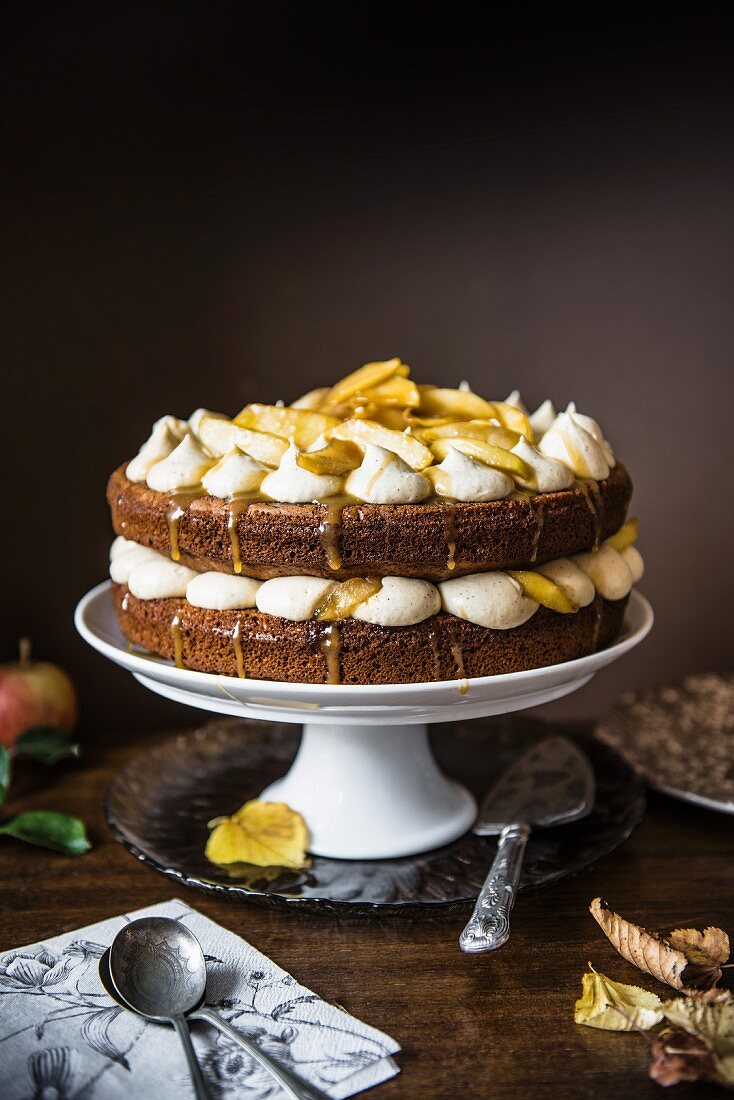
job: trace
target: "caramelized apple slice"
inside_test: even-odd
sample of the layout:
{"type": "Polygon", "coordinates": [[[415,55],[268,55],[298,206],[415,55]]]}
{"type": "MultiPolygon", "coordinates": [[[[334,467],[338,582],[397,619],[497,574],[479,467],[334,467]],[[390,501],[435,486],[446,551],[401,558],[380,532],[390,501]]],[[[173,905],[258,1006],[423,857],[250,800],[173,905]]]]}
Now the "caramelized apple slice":
{"type": "Polygon", "coordinates": [[[377,405],[385,405],[399,407],[416,407],[420,402],[420,395],[417,385],[408,378],[396,374],[382,382],[365,390],[361,391],[361,396],[364,400],[373,402],[377,405]]]}
{"type": "Polygon", "coordinates": [[[486,420],[473,420],[471,421],[454,421],[427,428],[417,430],[415,434],[424,442],[430,445],[434,441],[444,438],[475,438],[509,450],[521,439],[518,433],[492,423],[486,420]]]}
{"type": "Polygon", "coordinates": [[[206,450],[217,458],[221,457],[236,448],[268,466],[277,467],[288,446],[287,442],[277,436],[239,427],[233,422],[211,417],[202,417],[199,429],[199,437],[206,450]]]}
{"type": "Polygon", "coordinates": [[[398,357],[387,361],[371,362],[366,364],[337,382],[331,389],[327,398],[327,403],[334,404],[339,404],[358,394],[364,394],[365,390],[375,387],[396,375],[407,377],[409,369],[398,357]]]}
{"type": "Polygon", "coordinates": [[[310,472],[321,475],[342,475],[359,467],[363,456],[361,449],[354,443],[344,440],[335,439],[319,450],[299,454],[296,459],[297,465],[310,472]]]}
{"type": "Polygon", "coordinates": [[[422,471],[434,461],[431,451],[415,437],[393,429],[387,428],[374,421],[353,418],[337,426],[330,434],[331,439],[349,440],[364,448],[370,443],[398,454],[413,470],[422,471]]]}
{"type": "Polygon", "coordinates": [[[493,402],[494,416],[500,423],[504,427],[522,435],[532,444],[535,437],[528,416],[520,409],[505,402],[493,402]]]}
{"type": "Polygon", "coordinates": [[[532,477],[532,470],[525,461],[510,451],[490,443],[486,443],[479,439],[461,437],[436,439],[431,445],[431,449],[435,457],[441,462],[446,456],[450,447],[454,447],[469,457],[492,467],[527,480],[532,477]]]}
{"type": "Polygon", "coordinates": [[[349,580],[336,584],[329,590],[321,604],[316,609],[313,617],[320,621],[339,621],[351,616],[358,606],[380,591],[382,584],[380,580],[375,578],[350,578],[349,580]]]}
{"type": "Polygon", "coordinates": [[[606,544],[610,546],[617,551],[621,552],[637,541],[638,535],[638,522],[636,517],[633,517],[624,524],[616,533],[606,540],[606,544]]]}
{"type": "Polygon", "coordinates": [[[200,441],[209,453],[216,457],[221,457],[236,446],[235,437],[238,430],[237,426],[231,421],[208,416],[203,416],[200,421],[198,434],[200,441]]]}
{"type": "Polygon", "coordinates": [[[563,614],[571,614],[579,611],[579,605],[570,599],[559,585],[541,574],[531,571],[507,571],[508,575],[517,581],[521,586],[526,597],[550,609],[563,614]]]}
{"type": "Polygon", "coordinates": [[[339,423],[337,418],[320,412],[308,410],[258,404],[249,404],[233,420],[239,427],[260,432],[266,432],[293,442],[300,448],[306,449],[321,436],[339,423]]]}
{"type": "Polygon", "coordinates": [[[425,416],[440,417],[450,417],[456,420],[490,419],[495,416],[493,405],[480,396],[469,391],[422,385],[418,387],[420,395],[420,413],[425,416]]]}

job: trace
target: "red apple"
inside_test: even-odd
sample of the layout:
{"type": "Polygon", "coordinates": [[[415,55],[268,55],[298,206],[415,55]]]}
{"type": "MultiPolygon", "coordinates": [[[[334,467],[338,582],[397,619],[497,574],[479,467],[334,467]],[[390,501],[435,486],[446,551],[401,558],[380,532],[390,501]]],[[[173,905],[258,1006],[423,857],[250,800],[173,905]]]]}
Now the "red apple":
{"type": "Polygon", "coordinates": [[[9,747],[24,730],[37,726],[52,725],[71,732],[75,725],[78,713],[78,703],[76,690],[72,681],[66,672],[58,666],[49,662],[31,660],[31,648],[29,639],[22,639],[20,643],[20,656],[18,661],[0,665],[0,744],[9,747]]]}

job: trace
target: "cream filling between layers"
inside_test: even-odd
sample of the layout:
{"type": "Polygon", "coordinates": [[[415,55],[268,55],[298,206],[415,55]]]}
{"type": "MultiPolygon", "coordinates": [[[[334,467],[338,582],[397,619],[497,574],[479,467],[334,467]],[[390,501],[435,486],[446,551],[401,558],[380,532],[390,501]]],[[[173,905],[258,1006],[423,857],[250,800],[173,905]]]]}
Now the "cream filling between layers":
{"type": "MultiPolygon", "coordinates": [[[[309,621],[338,581],[308,576],[277,577],[263,582],[243,576],[217,572],[197,573],[178,564],[155,551],[118,537],[111,547],[110,575],[117,584],[126,584],[133,595],[142,600],[184,597],[193,606],[217,611],[240,610],[256,607],[261,612],[294,621],[309,621]]],[[[504,571],[498,571],[458,577],[435,585],[419,578],[383,577],[381,590],[354,609],[352,617],[384,627],[398,627],[418,624],[441,610],[481,626],[501,630],[515,628],[531,618],[540,605],[525,595],[519,582],[504,571]]],[[[644,573],[643,557],[633,545],[620,552],[605,542],[598,551],[561,558],[539,565],[533,570],[554,581],[579,608],[591,603],[596,593],[609,600],[623,599],[644,573]]]]}

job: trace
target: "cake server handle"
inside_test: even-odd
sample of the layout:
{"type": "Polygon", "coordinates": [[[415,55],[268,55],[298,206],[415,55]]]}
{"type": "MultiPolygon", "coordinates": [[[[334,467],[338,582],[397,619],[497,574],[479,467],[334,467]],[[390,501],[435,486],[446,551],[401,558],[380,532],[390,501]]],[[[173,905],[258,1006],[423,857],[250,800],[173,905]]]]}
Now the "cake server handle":
{"type": "Polygon", "coordinates": [[[469,953],[478,953],[499,948],[508,940],[510,932],[510,915],[516,899],[517,887],[530,828],[527,823],[514,823],[505,827],[500,834],[495,859],[478,897],[472,916],[460,936],[459,945],[462,951],[469,953]]]}

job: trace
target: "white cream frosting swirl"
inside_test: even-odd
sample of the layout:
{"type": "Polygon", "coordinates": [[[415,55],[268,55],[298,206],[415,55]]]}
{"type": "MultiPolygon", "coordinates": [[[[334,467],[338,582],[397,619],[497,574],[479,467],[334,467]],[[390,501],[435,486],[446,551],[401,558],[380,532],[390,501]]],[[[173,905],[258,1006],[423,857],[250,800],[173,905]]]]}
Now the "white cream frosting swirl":
{"type": "Polygon", "coordinates": [[[345,483],[345,491],[357,499],[368,503],[379,504],[419,503],[431,494],[431,482],[421,474],[413,471],[401,457],[393,452],[373,444],[367,444],[361,465],[349,474],[345,483]]]}
{"type": "Polygon", "coordinates": [[[439,583],[443,611],[468,620],[481,626],[493,629],[509,629],[519,626],[530,618],[537,609],[538,604],[524,595],[521,585],[513,578],[502,572],[491,572],[460,577],[439,583]]]}
{"type": "Polygon", "coordinates": [[[620,552],[622,557],[629,569],[633,579],[633,583],[637,583],[642,579],[645,569],[643,558],[636,546],[630,545],[620,552]]]}
{"type": "Polygon", "coordinates": [[[188,431],[188,423],[170,415],[164,415],[154,423],[148,440],[143,444],[135,457],[126,465],[126,477],[133,482],[145,482],[148,473],[153,466],[170,455],[173,450],[177,447],[188,431]]]}
{"type": "Polygon", "coordinates": [[[186,599],[192,605],[200,608],[220,611],[245,609],[256,606],[256,596],[261,582],[248,577],[217,572],[208,572],[195,575],[188,583],[186,589],[186,599]]]}
{"type": "Polygon", "coordinates": [[[213,460],[192,434],[187,434],[174,450],[165,458],[153,465],[148,472],[146,479],[148,487],[159,492],[176,492],[181,490],[198,488],[206,471],[211,467],[213,460]]]}
{"type": "Polygon", "coordinates": [[[333,587],[335,582],[330,580],[307,576],[273,578],[262,583],[256,594],[256,605],[259,611],[294,621],[304,621],[310,619],[333,587]]]}
{"type": "Polygon", "coordinates": [[[204,474],[202,481],[203,488],[209,495],[221,498],[229,498],[239,494],[257,492],[267,472],[266,468],[254,459],[236,449],[232,449],[204,474]]]}
{"type": "Polygon", "coordinates": [[[478,502],[498,500],[507,497],[514,490],[514,484],[511,478],[502,472],[468,456],[453,446],[449,446],[446,456],[440,464],[431,468],[434,487],[437,494],[462,502],[478,502]]]}
{"type": "Polygon", "coordinates": [[[385,627],[398,627],[416,624],[438,613],[442,604],[437,588],[428,581],[402,577],[383,577],[381,590],[358,606],[353,613],[353,617],[362,621],[385,627]]]}
{"type": "Polygon", "coordinates": [[[628,595],[634,583],[632,573],[623,555],[605,542],[595,551],[574,555],[571,560],[587,575],[600,595],[608,600],[619,600],[628,595]]]}
{"type": "Polygon", "coordinates": [[[318,501],[339,494],[342,487],[342,479],[336,476],[315,474],[297,465],[298,449],[292,442],[276,470],[267,474],[260,486],[260,491],[275,501],[290,503],[305,503],[318,501]]]}
{"type": "Polygon", "coordinates": [[[597,421],[589,416],[578,412],[574,403],[570,402],[567,407],[566,412],[570,414],[576,422],[582,426],[600,445],[609,466],[612,468],[616,465],[612,447],[605,438],[601,427],[597,421]]]}
{"type": "Polygon", "coordinates": [[[111,556],[109,572],[112,580],[118,584],[127,584],[131,574],[137,566],[150,561],[167,560],[155,550],[130,542],[127,547],[120,546],[111,556]]]}
{"type": "Polygon", "coordinates": [[[512,452],[525,461],[531,468],[533,472],[532,480],[527,481],[518,476],[517,481],[523,488],[530,489],[541,494],[554,492],[569,488],[574,482],[573,473],[561,462],[553,458],[547,457],[529,443],[522,435],[517,444],[511,448],[512,452]]]}
{"type": "Polygon", "coordinates": [[[601,480],[609,477],[610,469],[604,446],[581,424],[573,413],[563,412],[558,414],[553,423],[540,441],[538,450],[546,457],[556,459],[572,470],[577,477],[601,480]]]}
{"type": "Polygon", "coordinates": [[[188,419],[188,425],[192,433],[198,438],[200,430],[201,422],[205,416],[217,420],[228,421],[229,417],[225,414],[209,410],[205,408],[197,408],[188,419]]]}
{"type": "Polygon", "coordinates": [[[559,558],[535,567],[535,571],[548,578],[558,585],[569,599],[580,607],[586,606],[592,602],[595,596],[595,587],[588,575],[573,561],[567,558],[559,558]]]}
{"type": "Polygon", "coordinates": [[[131,594],[141,600],[160,599],[176,597],[185,597],[188,584],[197,576],[196,572],[161,556],[157,555],[158,560],[144,561],[134,567],[128,577],[127,584],[131,594]]]}
{"type": "Polygon", "coordinates": [[[529,417],[530,423],[537,441],[541,438],[547,432],[553,423],[557,415],[555,407],[550,399],[546,399],[529,417]]]}

